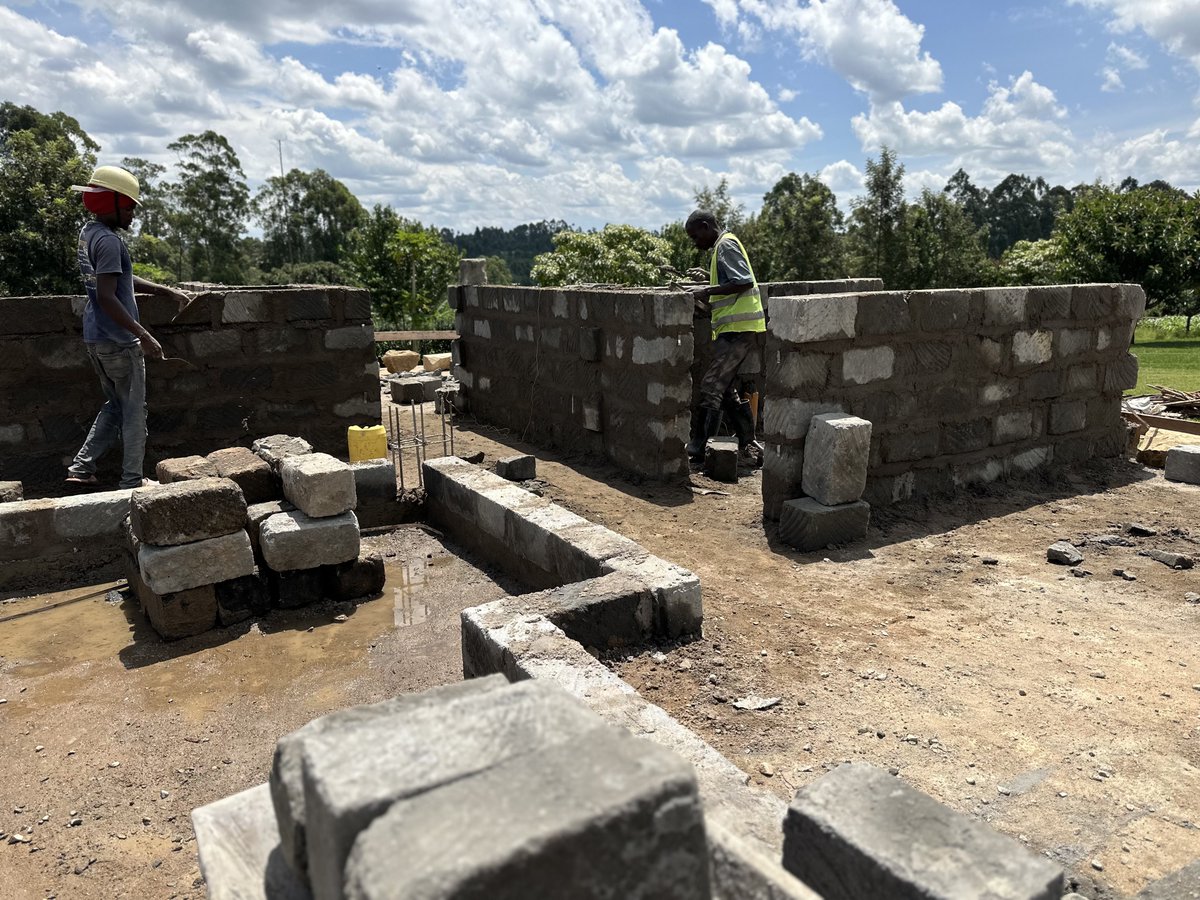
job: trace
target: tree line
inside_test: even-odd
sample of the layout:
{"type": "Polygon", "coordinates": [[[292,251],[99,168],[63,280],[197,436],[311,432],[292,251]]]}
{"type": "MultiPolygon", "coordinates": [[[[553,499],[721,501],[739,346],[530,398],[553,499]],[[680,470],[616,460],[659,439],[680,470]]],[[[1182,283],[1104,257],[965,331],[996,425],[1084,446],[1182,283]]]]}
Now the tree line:
{"type": "MultiPolygon", "coordinates": [[[[344,184],[324,171],[295,169],[270,178],[252,194],[236,153],[225,137],[210,130],[182,136],[166,146],[178,159],[173,171],[136,157],[120,161],[142,182],[143,200],[129,243],[137,274],[162,282],[200,281],[231,284],[336,283],[368,287],[379,326],[404,328],[445,328],[453,319],[445,304],[445,284],[455,280],[461,256],[487,257],[490,282],[553,285],[573,283],[661,284],[669,275],[707,264],[688,239],[681,218],[652,231],[622,224],[584,232],[558,220],[460,233],[425,225],[381,204],[367,210],[344,184]],[[252,222],[262,237],[247,234],[252,222]]],[[[904,167],[891,149],[866,162],[865,192],[843,216],[834,193],[814,175],[787,173],[764,195],[760,209],[749,214],[731,198],[727,181],[694,190],[696,205],[710,209],[744,241],[761,281],[814,280],[875,276],[897,290],[1089,281],[1141,283],[1155,311],[1191,316],[1200,312],[1200,192],[1192,196],[1164,182],[1052,186],[1043,179],[1013,173],[991,189],[977,186],[961,168],[940,191],[925,189],[911,202],[903,190],[904,167]]],[[[101,148],[71,116],[0,103],[0,202],[9,214],[0,222],[0,294],[79,292],[74,246],[87,214],[68,186],[85,182],[101,148]]]]}

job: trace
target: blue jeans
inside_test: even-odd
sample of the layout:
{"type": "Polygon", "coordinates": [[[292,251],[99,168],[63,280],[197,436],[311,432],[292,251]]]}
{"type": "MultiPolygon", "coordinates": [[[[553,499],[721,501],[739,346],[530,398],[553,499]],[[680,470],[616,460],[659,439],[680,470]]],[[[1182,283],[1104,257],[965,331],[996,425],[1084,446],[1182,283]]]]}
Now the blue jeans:
{"type": "Polygon", "coordinates": [[[143,479],[143,461],[147,435],[146,418],[146,391],[144,354],[139,344],[127,345],[105,342],[87,343],[89,359],[98,376],[106,401],[96,418],[83,445],[68,470],[71,474],[85,477],[95,474],[99,459],[120,439],[123,445],[123,470],[119,488],[141,487],[143,479]]]}

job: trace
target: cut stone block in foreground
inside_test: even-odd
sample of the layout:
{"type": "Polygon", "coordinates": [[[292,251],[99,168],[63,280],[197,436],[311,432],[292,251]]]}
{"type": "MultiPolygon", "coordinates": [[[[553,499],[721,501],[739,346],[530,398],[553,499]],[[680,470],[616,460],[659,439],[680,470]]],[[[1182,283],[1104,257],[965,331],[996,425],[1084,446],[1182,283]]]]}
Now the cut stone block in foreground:
{"type": "Polygon", "coordinates": [[[233,447],[211,452],[207,458],[215,467],[219,476],[234,481],[243,491],[247,504],[254,504],[280,499],[280,488],[277,476],[269,464],[252,451],[244,447],[233,447]]]}
{"type": "Polygon", "coordinates": [[[263,521],[259,529],[259,543],[263,557],[269,567],[277,572],[309,569],[346,562],[358,558],[360,546],[360,532],[357,520],[353,512],[322,518],[313,518],[300,511],[274,514],[263,521]]]}
{"type": "Polygon", "coordinates": [[[870,505],[862,500],[835,506],[825,506],[808,497],[801,497],[783,504],[778,533],[780,539],[790,546],[805,552],[822,549],[831,545],[847,543],[860,540],[866,536],[870,515],[870,505]]]}
{"type": "Polygon", "coordinates": [[[280,464],[279,470],[285,498],[307,515],[315,518],[337,516],[354,508],[356,504],[355,477],[348,464],[324,452],[285,458],[280,464]]]}
{"type": "Polygon", "coordinates": [[[825,506],[835,506],[859,500],[866,486],[872,425],[869,421],[855,416],[824,413],[813,416],[805,444],[802,483],[803,492],[825,506]]]}
{"type": "Polygon", "coordinates": [[[204,585],[175,592],[157,593],[150,588],[141,576],[131,557],[123,554],[126,562],[126,577],[130,588],[154,630],[159,636],[167,640],[174,640],[200,634],[213,628],[218,618],[218,602],[216,593],[213,585],[204,585]]]}
{"type": "Polygon", "coordinates": [[[707,849],[695,775],[677,755],[612,728],[584,736],[573,736],[539,753],[516,756],[470,778],[400,800],[358,836],[346,866],[347,896],[368,900],[399,897],[445,898],[484,897],[501,900],[564,896],[585,900],[618,897],[633,900],[697,900],[709,897],[707,849]]]}
{"type": "Polygon", "coordinates": [[[142,542],[138,551],[139,571],[147,586],[156,594],[168,594],[239,578],[253,573],[255,568],[254,559],[249,537],[244,529],[231,534],[192,543],[158,548],[142,542]]]}
{"type": "Polygon", "coordinates": [[[243,529],[247,523],[246,502],[240,486],[225,478],[201,478],[133,491],[130,498],[130,514],[133,533],[143,543],[161,547],[186,544],[224,536],[243,529]]]}
{"type": "Polygon", "coordinates": [[[1168,480],[1200,485],[1200,445],[1184,445],[1169,449],[1166,455],[1164,476],[1168,480]]]}
{"type": "Polygon", "coordinates": [[[17,502],[24,499],[23,492],[23,484],[19,481],[0,481],[0,503],[17,502]]]}
{"type": "Polygon", "coordinates": [[[305,799],[303,777],[303,751],[306,741],[323,734],[333,737],[363,724],[436,707],[460,697],[481,695],[507,686],[508,682],[502,675],[486,677],[434,688],[418,694],[406,695],[377,703],[340,710],[314,720],[296,731],[282,737],[276,745],[270,777],[270,794],[274,809],[281,852],[289,867],[295,871],[302,882],[307,885],[308,877],[305,799]]]}
{"type": "Polygon", "coordinates": [[[485,770],[515,756],[539,752],[605,728],[604,721],[553,684],[531,681],[479,696],[468,696],[431,708],[366,722],[334,734],[319,733],[306,740],[302,749],[309,876],[317,900],[340,900],[343,896],[343,870],[356,838],[394,803],[485,770]]]}
{"type": "Polygon", "coordinates": [[[998,900],[1058,900],[1064,893],[1063,871],[1010,838],[949,809],[895,777],[865,763],[845,764],[797,793],[784,820],[784,867],[828,900],[858,900],[867,896],[898,900],[948,900],[968,897],[998,900]]]}

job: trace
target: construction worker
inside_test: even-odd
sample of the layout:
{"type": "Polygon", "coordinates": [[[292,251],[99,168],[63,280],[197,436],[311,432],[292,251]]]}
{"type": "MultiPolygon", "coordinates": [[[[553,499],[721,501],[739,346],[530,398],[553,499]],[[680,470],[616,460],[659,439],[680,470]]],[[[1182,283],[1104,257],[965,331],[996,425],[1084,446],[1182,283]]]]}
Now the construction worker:
{"type": "Polygon", "coordinates": [[[732,232],[720,230],[713,212],[697,209],[689,216],[685,227],[689,237],[700,250],[712,250],[708,285],[690,289],[699,312],[711,315],[712,357],[700,385],[699,408],[693,415],[691,439],[687,447],[689,458],[697,462],[703,459],[707,442],[719,429],[724,409],[738,438],[740,463],[756,467],[762,466],[762,451],[754,438],[754,423],[749,401],[740,396],[734,383],[739,369],[751,354],[761,354],[761,336],[766,330],[765,316],[757,283],[744,246],[732,232]]]}
{"type": "Polygon", "coordinates": [[[146,438],[145,357],[160,359],[164,356],[160,343],[141,325],[134,290],[171,297],[179,301],[181,308],[190,299],[185,293],[135,276],[127,247],[116,230],[129,228],[141,196],[138,180],[130,172],[115,166],[96,167],[87,186],[72,185],[72,189],[83,193],[83,205],[96,217],[81,230],[78,247],[78,260],[88,299],[83,315],[83,335],[89,359],[98,376],[106,400],[68,471],[67,483],[91,487],[99,483],[95,472],[99,460],[119,439],[123,445],[123,469],[119,487],[130,488],[143,486],[143,463],[146,438]]]}

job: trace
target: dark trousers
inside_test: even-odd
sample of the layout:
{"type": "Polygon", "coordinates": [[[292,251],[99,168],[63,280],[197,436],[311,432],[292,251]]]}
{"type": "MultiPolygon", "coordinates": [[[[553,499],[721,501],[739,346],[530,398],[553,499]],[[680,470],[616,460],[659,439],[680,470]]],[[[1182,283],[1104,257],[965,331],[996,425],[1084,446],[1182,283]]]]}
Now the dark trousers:
{"type": "Polygon", "coordinates": [[[719,335],[712,343],[712,357],[701,381],[699,405],[702,409],[720,410],[725,399],[737,402],[731,395],[734,390],[734,380],[747,355],[757,350],[757,334],[752,332],[730,332],[719,335]]]}

